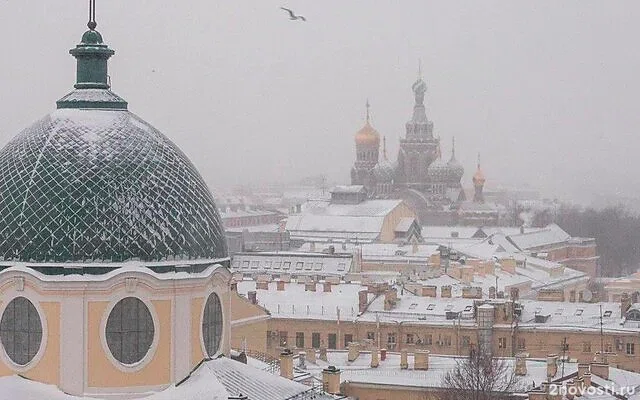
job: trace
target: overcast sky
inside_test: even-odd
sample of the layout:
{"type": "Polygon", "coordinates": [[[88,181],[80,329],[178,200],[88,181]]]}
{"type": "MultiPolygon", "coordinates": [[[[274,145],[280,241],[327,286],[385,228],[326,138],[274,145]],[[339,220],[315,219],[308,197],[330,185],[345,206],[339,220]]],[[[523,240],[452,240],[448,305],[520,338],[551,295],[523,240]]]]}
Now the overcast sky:
{"type": "MultiPolygon", "coordinates": [[[[396,159],[399,138],[404,135],[404,124],[411,116],[413,101],[411,86],[417,75],[418,58],[422,60],[424,78],[428,86],[426,109],[443,144],[443,155],[449,158],[452,136],[456,137],[458,159],[465,165],[464,186],[469,186],[479,152],[488,185],[507,184],[538,187],[559,197],[606,193],[636,197],[640,185],[639,128],[640,62],[640,1],[483,1],[283,0],[225,1],[97,0],[98,29],[116,53],[109,66],[114,91],[129,101],[131,110],[161,130],[181,147],[199,169],[215,193],[236,184],[290,180],[308,175],[326,174],[330,180],[347,182],[354,155],[353,134],[363,125],[366,99],[370,99],[373,125],[387,139],[390,158],[396,159]],[[290,21],[279,6],[288,7],[305,16],[309,22],[290,21]]],[[[5,0],[0,2],[0,32],[2,56],[0,60],[0,144],[4,144],[19,131],[55,108],[55,102],[73,87],[76,64],[67,51],[77,43],[86,27],[86,1],[77,0],[36,1],[5,0]]]]}

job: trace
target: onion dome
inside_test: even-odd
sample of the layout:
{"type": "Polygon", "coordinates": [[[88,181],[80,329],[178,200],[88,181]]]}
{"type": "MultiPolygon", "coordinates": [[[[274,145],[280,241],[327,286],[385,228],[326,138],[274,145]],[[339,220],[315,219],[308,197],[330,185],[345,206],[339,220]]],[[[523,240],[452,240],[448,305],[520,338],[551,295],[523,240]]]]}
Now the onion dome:
{"type": "Polygon", "coordinates": [[[483,172],[480,165],[480,157],[478,154],[478,160],[477,169],[472,179],[474,185],[479,186],[483,185],[484,184],[486,180],[483,172]]]}
{"type": "Polygon", "coordinates": [[[395,177],[395,173],[396,167],[393,163],[386,159],[381,160],[374,168],[372,172],[378,183],[393,183],[395,177]]]}
{"type": "Polygon", "coordinates": [[[440,158],[438,158],[428,167],[427,174],[431,179],[436,180],[443,180],[447,178],[449,173],[449,167],[446,162],[445,162],[440,158]]]}
{"type": "Polygon", "coordinates": [[[212,196],[200,174],[181,150],[157,129],[127,110],[127,102],[111,91],[107,71],[107,61],[114,53],[103,41],[92,22],[78,46],[69,52],[77,59],[77,82],[74,90],[57,102],[58,109],[19,133],[0,152],[0,259],[31,262],[121,262],[129,260],[151,261],[185,259],[212,259],[226,261],[228,256],[223,226],[212,196]]]}
{"type": "Polygon", "coordinates": [[[371,126],[370,121],[370,114],[369,110],[370,106],[369,102],[367,100],[366,107],[366,122],[363,128],[358,131],[355,136],[355,141],[357,146],[374,146],[378,149],[380,142],[380,134],[371,126]]]}

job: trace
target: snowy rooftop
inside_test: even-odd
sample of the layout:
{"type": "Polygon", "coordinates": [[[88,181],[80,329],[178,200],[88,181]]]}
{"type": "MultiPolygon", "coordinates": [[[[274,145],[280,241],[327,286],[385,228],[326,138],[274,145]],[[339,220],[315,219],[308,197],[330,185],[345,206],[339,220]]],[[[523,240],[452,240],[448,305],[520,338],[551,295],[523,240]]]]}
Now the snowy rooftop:
{"type": "Polygon", "coordinates": [[[555,224],[551,224],[543,229],[537,231],[514,234],[509,236],[509,239],[522,250],[533,249],[544,246],[547,246],[564,242],[570,239],[570,235],[555,224]]]}
{"type": "MultiPolygon", "coordinates": [[[[256,291],[258,304],[269,310],[273,318],[298,318],[328,320],[337,320],[339,311],[341,320],[355,319],[359,311],[358,292],[364,288],[358,284],[346,284],[332,285],[332,292],[323,292],[323,284],[316,284],[316,291],[306,291],[304,283],[285,283],[285,291],[277,291],[277,282],[270,282],[267,290],[256,290],[256,281],[245,281],[238,282],[238,293],[246,296],[249,291],[256,291]]],[[[373,295],[369,293],[369,300],[373,299],[373,295]]]]}

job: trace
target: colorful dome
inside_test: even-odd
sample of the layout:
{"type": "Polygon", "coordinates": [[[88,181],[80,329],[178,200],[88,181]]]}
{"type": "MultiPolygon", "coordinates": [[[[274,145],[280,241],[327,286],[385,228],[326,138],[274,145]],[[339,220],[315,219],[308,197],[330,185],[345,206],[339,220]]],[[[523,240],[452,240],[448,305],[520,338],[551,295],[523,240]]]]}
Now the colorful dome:
{"type": "Polygon", "coordinates": [[[58,102],[58,109],[20,133],[0,151],[0,259],[33,262],[120,262],[128,260],[152,261],[182,259],[221,259],[227,257],[227,248],[222,224],[212,196],[198,171],[180,149],[159,131],[127,110],[127,103],[108,89],[106,62],[113,51],[101,44],[102,39],[97,33],[83,35],[83,42],[71,52],[78,60],[78,81],[76,89],[58,102]],[[95,65],[104,62],[102,68],[95,65]]]}
{"type": "Polygon", "coordinates": [[[357,132],[355,136],[356,145],[363,146],[374,146],[378,147],[380,143],[380,134],[372,127],[368,121],[367,121],[364,127],[357,132]]]}

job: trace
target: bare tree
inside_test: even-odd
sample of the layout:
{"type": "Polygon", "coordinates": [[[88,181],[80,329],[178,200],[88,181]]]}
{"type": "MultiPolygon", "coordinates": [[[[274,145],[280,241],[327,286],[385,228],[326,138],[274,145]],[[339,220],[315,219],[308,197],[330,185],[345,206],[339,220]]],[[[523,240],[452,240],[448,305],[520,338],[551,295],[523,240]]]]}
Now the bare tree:
{"type": "Polygon", "coordinates": [[[514,393],[522,393],[524,388],[522,383],[512,367],[504,359],[493,358],[478,351],[472,351],[468,357],[457,361],[457,366],[442,377],[442,384],[443,392],[440,396],[441,400],[477,400],[512,399],[514,393]]]}

